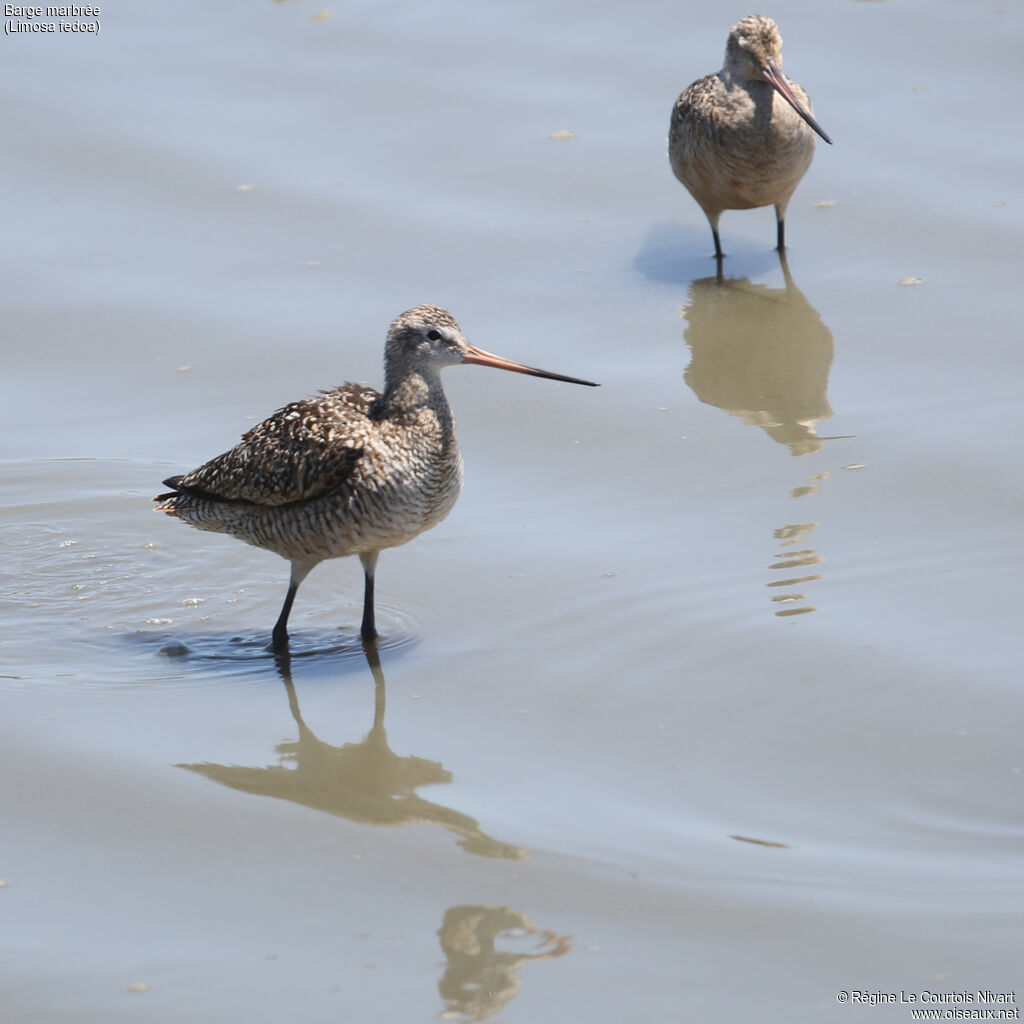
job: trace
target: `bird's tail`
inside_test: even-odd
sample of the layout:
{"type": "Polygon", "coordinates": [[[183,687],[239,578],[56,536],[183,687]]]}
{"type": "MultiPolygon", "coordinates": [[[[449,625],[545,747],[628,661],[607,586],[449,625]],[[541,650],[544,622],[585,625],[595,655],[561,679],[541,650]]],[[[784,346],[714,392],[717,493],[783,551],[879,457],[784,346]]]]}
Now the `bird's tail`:
{"type": "Polygon", "coordinates": [[[172,490],[154,497],[154,502],[164,502],[179,496],[182,492],[179,485],[184,476],[178,475],[167,478],[162,483],[166,486],[172,488],[172,490]]]}

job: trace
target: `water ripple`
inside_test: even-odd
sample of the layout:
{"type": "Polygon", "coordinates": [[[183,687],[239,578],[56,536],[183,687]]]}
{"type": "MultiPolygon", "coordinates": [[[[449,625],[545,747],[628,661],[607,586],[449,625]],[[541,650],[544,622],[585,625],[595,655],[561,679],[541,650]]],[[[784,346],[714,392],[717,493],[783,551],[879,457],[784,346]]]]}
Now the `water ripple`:
{"type": "MultiPolygon", "coordinates": [[[[0,576],[0,634],[4,664],[0,692],[11,689],[96,690],[161,688],[166,691],[216,683],[259,681],[275,670],[275,657],[267,648],[286,578],[286,564],[275,559],[239,561],[236,546],[224,544],[211,550],[182,536],[180,548],[172,548],[163,520],[150,514],[150,501],[133,484],[159,478],[159,468],[131,463],[81,461],[8,463],[12,495],[0,533],[4,566],[0,576]],[[105,488],[91,494],[86,483],[103,476],[105,488]],[[42,507],[28,493],[54,497],[42,507]]],[[[291,657],[344,665],[350,660],[365,667],[363,648],[355,626],[305,625],[303,611],[293,618],[291,657]]],[[[377,604],[381,652],[405,649],[418,642],[424,628],[420,615],[394,593],[395,604],[377,604]]],[[[359,618],[353,590],[361,596],[361,582],[342,588],[328,578],[304,588],[305,609],[336,608],[334,622],[359,618]]]]}

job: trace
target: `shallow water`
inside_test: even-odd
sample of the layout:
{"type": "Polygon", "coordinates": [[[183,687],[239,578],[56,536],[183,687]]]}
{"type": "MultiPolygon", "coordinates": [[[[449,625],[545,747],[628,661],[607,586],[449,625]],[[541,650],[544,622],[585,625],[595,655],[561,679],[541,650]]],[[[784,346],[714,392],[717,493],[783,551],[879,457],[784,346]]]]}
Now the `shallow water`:
{"type": "Polygon", "coordinates": [[[718,63],[735,11],[640,4],[362,5],[321,17],[312,3],[103,5],[100,37],[4,36],[1,177],[5,199],[0,647],[2,850],[0,994],[11,1021],[516,1020],[911,1019],[908,1004],[842,1005],[837,992],[1014,991],[1022,936],[1019,566],[1022,497],[1017,432],[1022,355],[1015,327],[1022,203],[1019,134],[1008,130],[1024,14],[967,2],[777,4],[789,73],[806,87],[835,147],[821,147],[787,214],[788,264],[779,265],[771,210],[724,214],[725,280],[716,282],[706,221],[668,169],[663,143],[675,94],[718,63]],[[356,562],[325,563],[302,585],[287,664],[264,650],[287,580],[281,559],[154,514],[160,481],[226,449],[247,426],[287,401],[348,379],[379,383],[383,333],[394,314],[424,300],[449,306],[473,343],[528,363],[601,381],[598,391],[471,368],[446,372],[468,474],[463,498],[441,527],[382,557],[378,572],[379,666],[357,640],[362,578],[356,562]]]}

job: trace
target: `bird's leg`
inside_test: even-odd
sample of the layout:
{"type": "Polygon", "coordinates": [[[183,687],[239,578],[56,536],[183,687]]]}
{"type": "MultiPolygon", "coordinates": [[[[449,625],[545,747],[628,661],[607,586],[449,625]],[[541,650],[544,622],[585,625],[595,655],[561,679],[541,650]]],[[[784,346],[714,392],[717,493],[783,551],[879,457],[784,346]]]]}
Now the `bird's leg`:
{"type": "Polygon", "coordinates": [[[777,220],[777,250],[781,253],[785,253],[785,214],[788,203],[788,197],[786,202],[775,204],[775,208],[777,220]]]}
{"type": "Polygon", "coordinates": [[[720,238],[716,221],[712,226],[713,237],[715,246],[715,258],[720,262],[725,257],[721,247],[720,238]]]}
{"type": "Polygon", "coordinates": [[[299,584],[292,579],[279,616],[272,633],[272,649],[278,651],[285,651],[288,647],[288,641],[287,622],[299,584]]]}
{"type": "Polygon", "coordinates": [[[271,650],[284,651],[288,648],[288,640],[287,623],[298,588],[301,583],[311,570],[314,565],[298,562],[292,562],[289,587],[279,616],[273,630],[271,650]]]}
{"type": "Polygon", "coordinates": [[[361,628],[361,635],[364,641],[375,640],[378,636],[375,624],[374,591],[374,575],[379,551],[362,552],[359,557],[364,570],[365,583],[364,588],[364,604],[361,628]]]}
{"type": "Polygon", "coordinates": [[[724,256],[721,246],[719,233],[718,229],[719,219],[721,215],[721,211],[713,213],[705,209],[705,213],[712,231],[715,247],[715,258],[720,262],[724,256]]]}

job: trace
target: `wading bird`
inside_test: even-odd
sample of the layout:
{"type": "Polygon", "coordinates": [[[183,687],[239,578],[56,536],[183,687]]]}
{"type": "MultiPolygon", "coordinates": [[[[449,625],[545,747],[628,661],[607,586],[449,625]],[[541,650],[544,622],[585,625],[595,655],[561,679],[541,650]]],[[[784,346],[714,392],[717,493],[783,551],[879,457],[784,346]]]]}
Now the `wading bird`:
{"type": "Polygon", "coordinates": [[[722,211],[774,205],[777,219],[777,246],[784,252],[784,217],[792,194],[811,163],[815,146],[814,132],[831,145],[831,139],[812,116],[810,99],[801,87],[782,74],[781,37],[773,19],[754,14],[738,22],[729,33],[723,69],[695,81],[677,99],[670,122],[669,157],[673,171],[703,209],[713,231],[716,258],[723,258],[718,228],[722,211]]]}
{"type": "Polygon", "coordinates": [[[298,587],[312,569],[324,559],[359,555],[365,579],[361,634],[365,641],[375,639],[374,576],[379,551],[406,543],[444,519],[454,506],[462,485],[463,471],[451,412],[441,385],[440,371],[451,364],[470,363],[590,386],[591,382],[515,363],[470,345],[450,312],[435,305],[420,305],[401,314],[390,325],[385,346],[385,385],[382,393],[352,382],[286,406],[243,435],[240,444],[189,473],[163,481],[172,490],[157,497],[159,509],[199,529],[227,534],[280,555],[291,563],[290,585],[273,632],[273,648],[288,647],[287,622],[298,587]]]}

